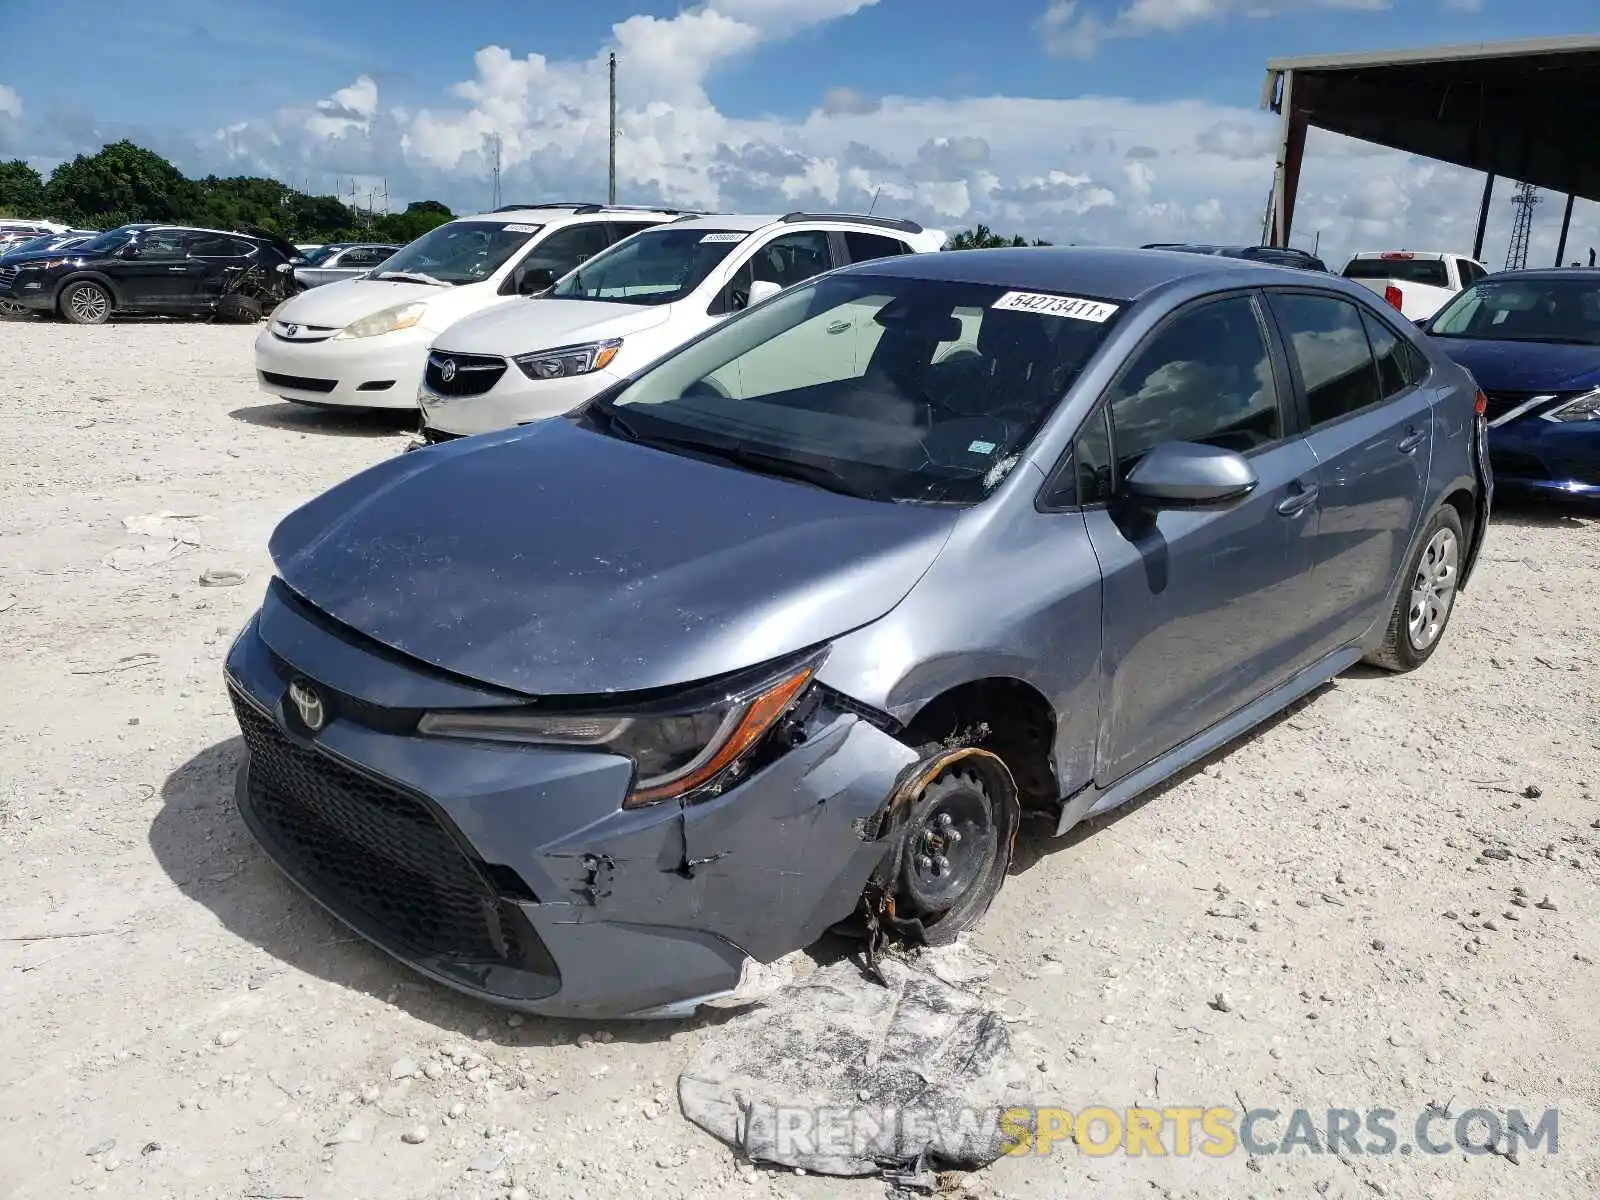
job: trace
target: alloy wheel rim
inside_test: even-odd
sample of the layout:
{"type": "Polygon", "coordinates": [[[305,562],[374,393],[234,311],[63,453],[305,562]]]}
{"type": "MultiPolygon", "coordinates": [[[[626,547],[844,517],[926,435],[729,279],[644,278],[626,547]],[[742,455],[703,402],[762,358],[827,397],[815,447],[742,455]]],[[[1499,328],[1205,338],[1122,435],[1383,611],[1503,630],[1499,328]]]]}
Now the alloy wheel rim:
{"type": "Polygon", "coordinates": [[[93,288],[81,288],[72,295],[70,302],[75,313],[88,320],[97,320],[104,316],[107,302],[103,293],[93,288]]]}
{"type": "Polygon", "coordinates": [[[1452,529],[1440,528],[1430,539],[1419,562],[1413,581],[1408,619],[1408,630],[1412,646],[1419,651],[1429,649],[1438,638],[1448,617],[1457,586],[1459,562],[1459,540],[1452,529]]]}

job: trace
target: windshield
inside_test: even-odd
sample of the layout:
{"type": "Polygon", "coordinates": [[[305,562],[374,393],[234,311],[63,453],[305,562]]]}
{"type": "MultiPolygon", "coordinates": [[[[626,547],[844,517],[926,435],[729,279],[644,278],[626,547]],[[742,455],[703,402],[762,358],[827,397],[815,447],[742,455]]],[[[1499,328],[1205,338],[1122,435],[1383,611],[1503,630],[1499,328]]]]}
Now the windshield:
{"type": "Polygon", "coordinates": [[[302,254],[303,265],[312,266],[320,264],[343,247],[335,245],[326,245],[302,254]]]}
{"type": "Polygon", "coordinates": [[[705,452],[766,473],[797,476],[835,490],[894,501],[967,504],[980,502],[1000,484],[1101,343],[1119,304],[1009,291],[1001,286],[853,274],[818,278],[741,315],[656,365],[599,408],[595,421],[621,436],[705,452]]]}
{"type": "Polygon", "coordinates": [[[44,250],[57,240],[58,235],[48,234],[21,241],[15,242],[6,247],[4,252],[8,254],[23,253],[36,250],[44,250]]]}
{"type": "Polygon", "coordinates": [[[1589,275],[1577,278],[1511,279],[1479,282],[1458,295],[1435,319],[1428,332],[1445,337],[1600,345],[1600,277],[1589,275]]]}
{"type": "Polygon", "coordinates": [[[1449,282],[1446,264],[1443,260],[1431,259],[1355,258],[1349,262],[1343,272],[1344,277],[1351,279],[1387,279],[1427,286],[1448,287],[1449,282]]]}
{"type": "Polygon", "coordinates": [[[124,227],[100,234],[77,248],[86,254],[105,254],[118,249],[132,239],[132,232],[124,227]]]}
{"type": "Polygon", "coordinates": [[[687,296],[748,236],[748,232],[659,227],[632,236],[597,255],[561,279],[547,295],[552,298],[592,300],[649,305],[667,304],[687,296]]]}
{"type": "Polygon", "coordinates": [[[404,247],[383,263],[374,278],[383,279],[398,274],[424,275],[442,283],[457,285],[480,282],[489,278],[542,227],[532,224],[483,220],[479,221],[453,221],[440,226],[404,247]]]}

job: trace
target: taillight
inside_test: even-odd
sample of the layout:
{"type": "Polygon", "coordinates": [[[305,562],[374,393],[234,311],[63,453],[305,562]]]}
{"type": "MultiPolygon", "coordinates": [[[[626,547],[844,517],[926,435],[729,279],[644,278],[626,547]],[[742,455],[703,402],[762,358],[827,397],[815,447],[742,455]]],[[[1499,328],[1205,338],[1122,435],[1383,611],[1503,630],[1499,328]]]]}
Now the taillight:
{"type": "Polygon", "coordinates": [[[1390,285],[1385,288],[1384,295],[1384,300],[1397,310],[1402,310],[1403,295],[1400,288],[1390,285]]]}
{"type": "Polygon", "coordinates": [[[1486,413],[1488,401],[1485,393],[1481,389],[1476,393],[1475,404],[1475,413],[1482,416],[1486,413]]]}

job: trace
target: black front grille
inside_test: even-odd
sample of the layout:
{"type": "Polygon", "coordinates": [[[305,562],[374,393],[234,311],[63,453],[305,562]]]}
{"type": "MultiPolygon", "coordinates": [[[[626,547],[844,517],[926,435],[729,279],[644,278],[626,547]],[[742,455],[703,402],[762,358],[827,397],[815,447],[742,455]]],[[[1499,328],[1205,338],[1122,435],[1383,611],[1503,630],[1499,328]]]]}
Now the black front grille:
{"type": "Polygon", "coordinates": [[[261,371],[261,378],[269,385],[297,390],[325,393],[332,392],[337,385],[336,380],[294,376],[272,372],[261,371]]]}
{"type": "Polygon", "coordinates": [[[499,898],[470,859],[422,801],[398,789],[369,778],[317,750],[297,744],[250,703],[235,694],[231,697],[251,757],[248,805],[275,849],[293,861],[283,864],[335,909],[345,907],[416,952],[470,962],[508,962],[522,958],[517,929],[505,918],[499,898]]]}
{"type": "Polygon", "coordinates": [[[479,395],[491,389],[505,373],[508,365],[505,360],[497,357],[467,354],[457,354],[442,350],[431,353],[427,361],[424,378],[427,387],[437,395],[450,397],[479,395]]]}

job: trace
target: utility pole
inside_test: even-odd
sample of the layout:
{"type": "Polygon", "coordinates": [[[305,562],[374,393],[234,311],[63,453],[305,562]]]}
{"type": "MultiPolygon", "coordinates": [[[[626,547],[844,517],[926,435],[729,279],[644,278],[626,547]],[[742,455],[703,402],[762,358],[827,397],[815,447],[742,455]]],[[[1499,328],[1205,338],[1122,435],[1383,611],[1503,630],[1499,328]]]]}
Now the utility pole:
{"type": "Polygon", "coordinates": [[[500,208],[502,204],[501,171],[502,149],[502,136],[497,133],[494,137],[493,192],[492,210],[500,208]]]}
{"type": "Polygon", "coordinates": [[[617,132],[617,103],[616,80],[617,61],[615,51],[609,54],[609,95],[608,204],[616,205],[616,154],[617,132]]]}

